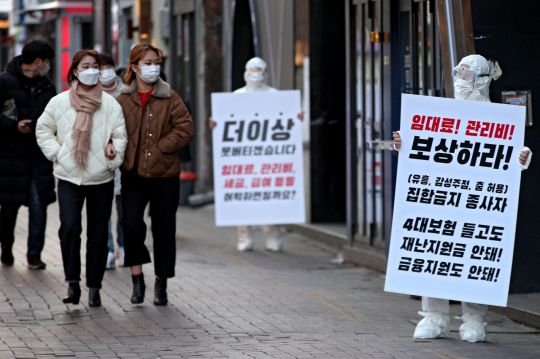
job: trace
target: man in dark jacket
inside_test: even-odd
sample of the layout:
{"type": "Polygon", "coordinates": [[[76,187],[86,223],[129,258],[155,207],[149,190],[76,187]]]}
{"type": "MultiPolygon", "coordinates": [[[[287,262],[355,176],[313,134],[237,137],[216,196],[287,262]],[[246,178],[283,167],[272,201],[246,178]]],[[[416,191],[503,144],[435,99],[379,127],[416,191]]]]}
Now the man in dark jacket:
{"type": "Polygon", "coordinates": [[[0,105],[4,106],[0,118],[0,239],[2,251],[0,259],[3,265],[10,266],[14,263],[12,248],[14,241],[14,231],[18,211],[21,205],[29,206],[28,249],[27,253],[28,269],[45,269],[46,265],[41,260],[40,256],[44,245],[47,214],[46,209],[48,205],[56,200],[52,163],[45,158],[37,144],[34,130],[37,121],[50,99],[56,95],[55,87],[50,80],[45,77],[50,67],[50,62],[54,55],[54,50],[46,41],[32,40],[23,46],[22,55],[11,60],[4,73],[0,74],[0,105]],[[9,109],[14,105],[15,111],[9,109]]]}

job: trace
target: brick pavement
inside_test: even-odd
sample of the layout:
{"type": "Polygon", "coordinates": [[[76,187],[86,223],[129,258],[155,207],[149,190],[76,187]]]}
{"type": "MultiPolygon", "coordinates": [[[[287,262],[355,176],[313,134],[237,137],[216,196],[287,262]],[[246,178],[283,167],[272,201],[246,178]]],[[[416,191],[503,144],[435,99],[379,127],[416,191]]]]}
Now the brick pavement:
{"type": "MultiPolygon", "coordinates": [[[[66,292],[58,240],[58,208],[54,205],[49,207],[47,238],[43,259],[49,265],[45,271],[29,271],[25,265],[27,211],[21,208],[15,250],[16,262],[13,268],[0,267],[0,358],[272,358],[433,358],[454,359],[477,358],[540,358],[540,338],[537,331],[518,325],[499,315],[490,312],[488,318],[490,330],[498,332],[488,334],[488,342],[473,344],[460,341],[458,332],[452,332],[450,339],[430,340],[413,340],[412,335],[420,303],[404,295],[383,293],[384,276],[377,272],[348,265],[336,265],[329,263],[336,255],[334,250],[294,233],[287,234],[284,253],[277,254],[264,251],[264,241],[259,231],[254,252],[240,253],[235,250],[235,228],[215,228],[212,206],[197,210],[181,209],[178,214],[177,276],[169,282],[169,306],[157,307],[152,304],[153,268],[146,264],[144,271],[149,288],[144,305],[135,306],[130,303],[131,285],[129,269],[121,268],[106,272],[102,293],[103,308],[88,308],[86,288],[79,306],[65,305],[60,301],[66,292]]],[[[459,306],[452,305],[452,315],[459,316],[459,306]]],[[[453,320],[455,329],[460,321],[453,320]]]]}

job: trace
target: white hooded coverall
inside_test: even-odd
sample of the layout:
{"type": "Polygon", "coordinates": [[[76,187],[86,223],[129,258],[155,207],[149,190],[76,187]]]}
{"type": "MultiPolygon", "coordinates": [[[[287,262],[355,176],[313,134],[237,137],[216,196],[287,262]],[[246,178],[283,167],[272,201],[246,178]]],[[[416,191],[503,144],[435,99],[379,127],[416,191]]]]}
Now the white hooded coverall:
{"type": "MultiPolygon", "coordinates": [[[[261,92],[273,92],[278,90],[267,85],[267,65],[260,57],[255,57],[246,62],[244,77],[247,85],[234,91],[234,93],[261,92]],[[264,70],[262,71],[251,71],[255,68],[264,70]]],[[[282,251],[283,245],[283,241],[281,237],[281,232],[279,226],[275,225],[264,225],[264,232],[266,236],[266,249],[271,251],[278,252],[282,251]]],[[[254,245],[254,241],[253,237],[252,228],[248,226],[237,226],[238,236],[238,242],[237,247],[239,251],[247,251],[252,249],[254,245]]]]}
{"type": "MultiPolygon", "coordinates": [[[[426,297],[422,297],[422,312],[418,313],[426,318],[420,321],[415,330],[414,338],[421,339],[447,337],[449,336],[449,325],[450,321],[449,312],[449,300],[426,297]]],[[[491,102],[489,98],[489,88],[492,77],[490,64],[483,56],[477,55],[471,55],[463,58],[460,62],[458,66],[467,65],[478,74],[486,74],[491,76],[477,77],[474,82],[469,82],[460,79],[454,80],[455,99],[486,102],[491,102]]],[[[464,322],[459,329],[462,340],[472,342],[485,341],[486,333],[486,326],[485,319],[488,308],[487,305],[464,302],[462,302],[462,319],[464,322]]],[[[530,162],[532,156],[532,152],[528,157],[527,161],[525,165],[520,165],[522,169],[526,169],[530,162]]],[[[523,150],[529,150],[526,146],[523,150]]]]}

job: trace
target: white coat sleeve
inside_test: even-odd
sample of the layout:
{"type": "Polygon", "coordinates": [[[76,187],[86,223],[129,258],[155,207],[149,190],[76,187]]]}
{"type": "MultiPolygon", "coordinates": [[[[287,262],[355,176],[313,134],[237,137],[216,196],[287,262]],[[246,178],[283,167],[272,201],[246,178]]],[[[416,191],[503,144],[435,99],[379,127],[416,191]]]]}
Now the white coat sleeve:
{"type": "Polygon", "coordinates": [[[35,131],[37,142],[46,158],[56,163],[58,153],[61,147],[61,146],[56,136],[57,131],[56,112],[55,100],[53,98],[48,104],[40,117],[38,118],[35,131]]]}
{"type": "Polygon", "coordinates": [[[111,135],[111,139],[116,152],[116,156],[111,160],[107,159],[108,168],[110,171],[114,171],[121,166],[124,160],[126,147],[127,147],[127,133],[125,125],[125,121],[122,109],[120,105],[114,100],[113,106],[111,106],[111,113],[108,118],[110,119],[111,123],[112,130],[111,135]]]}
{"type": "MultiPolygon", "coordinates": [[[[521,152],[524,151],[530,151],[530,152],[527,159],[525,164],[523,166],[520,162],[519,164],[522,171],[528,169],[529,166],[531,161],[532,155],[533,154],[531,150],[527,147],[524,147],[521,152]]],[[[518,160],[519,162],[519,159],[518,160]]]]}

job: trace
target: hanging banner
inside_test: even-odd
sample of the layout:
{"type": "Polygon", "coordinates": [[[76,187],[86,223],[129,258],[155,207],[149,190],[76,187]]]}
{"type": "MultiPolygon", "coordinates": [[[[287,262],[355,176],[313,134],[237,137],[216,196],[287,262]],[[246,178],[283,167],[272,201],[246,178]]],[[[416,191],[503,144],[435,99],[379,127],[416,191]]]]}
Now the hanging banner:
{"type": "Polygon", "coordinates": [[[525,107],[402,94],[400,135],[403,140],[399,155],[391,239],[385,287],[385,291],[501,306],[506,306],[511,272],[521,173],[518,157],[524,145],[525,107]]]}
{"type": "Polygon", "coordinates": [[[215,190],[216,226],[305,223],[305,210],[303,164],[302,127],[297,115],[301,112],[300,91],[279,91],[277,92],[230,93],[212,93],[212,116],[217,125],[213,130],[214,185],[215,190]]]}

